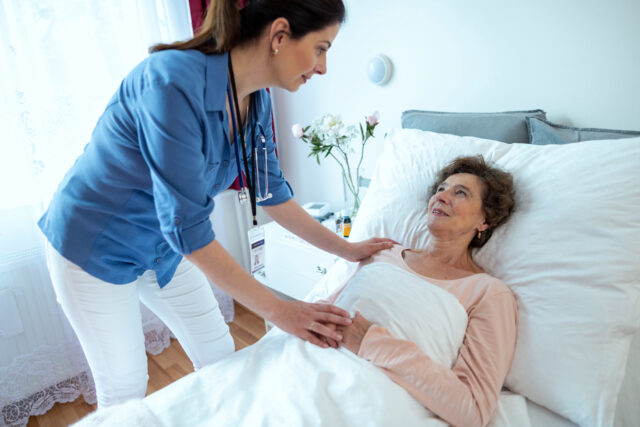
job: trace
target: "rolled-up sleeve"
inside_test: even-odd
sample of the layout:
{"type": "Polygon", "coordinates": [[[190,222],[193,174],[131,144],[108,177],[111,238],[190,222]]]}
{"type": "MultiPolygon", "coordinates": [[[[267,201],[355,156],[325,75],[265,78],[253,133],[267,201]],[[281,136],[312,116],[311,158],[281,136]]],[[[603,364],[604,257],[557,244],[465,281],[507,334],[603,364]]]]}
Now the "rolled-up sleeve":
{"type": "Polygon", "coordinates": [[[137,106],[138,122],[138,138],[142,155],[149,168],[155,207],[161,230],[166,240],[175,252],[188,254],[209,244],[215,237],[209,217],[214,208],[214,202],[207,192],[206,163],[203,151],[203,118],[194,107],[185,93],[177,87],[169,85],[147,90],[140,98],[137,106]]]}
{"type": "Polygon", "coordinates": [[[497,406],[500,391],[511,365],[515,349],[517,329],[517,303],[512,293],[507,291],[495,295],[477,306],[471,314],[463,342],[454,365],[450,368],[436,363],[413,342],[395,337],[386,329],[377,325],[371,326],[362,340],[358,355],[382,369],[394,381],[410,393],[417,401],[453,426],[485,426],[489,424],[497,406]]]}
{"type": "Polygon", "coordinates": [[[263,153],[259,153],[258,158],[258,180],[260,184],[260,189],[262,193],[266,193],[268,181],[268,190],[272,195],[272,197],[262,202],[257,203],[261,206],[271,206],[280,204],[285,202],[293,197],[293,191],[279,166],[278,158],[276,156],[276,147],[272,127],[271,104],[270,97],[264,89],[261,94],[261,116],[259,120],[264,130],[264,136],[266,140],[267,154],[267,172],[265,181],[265,167],[263,153]]]}

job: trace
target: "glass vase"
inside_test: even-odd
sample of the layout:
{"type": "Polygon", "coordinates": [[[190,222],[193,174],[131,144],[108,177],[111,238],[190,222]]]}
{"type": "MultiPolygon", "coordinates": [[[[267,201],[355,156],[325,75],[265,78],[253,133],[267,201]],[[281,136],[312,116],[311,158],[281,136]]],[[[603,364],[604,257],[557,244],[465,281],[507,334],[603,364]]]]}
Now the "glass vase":
{"type": "Polygon", "coordinates": [[[359,194],[358,177],[354,177],[351,183],[347,182],[347,177],[343,174],[342,178],[343,188],[343,197],[344,215],[346,215],[353,219],[357,214],[361,202],[359,194]]]}

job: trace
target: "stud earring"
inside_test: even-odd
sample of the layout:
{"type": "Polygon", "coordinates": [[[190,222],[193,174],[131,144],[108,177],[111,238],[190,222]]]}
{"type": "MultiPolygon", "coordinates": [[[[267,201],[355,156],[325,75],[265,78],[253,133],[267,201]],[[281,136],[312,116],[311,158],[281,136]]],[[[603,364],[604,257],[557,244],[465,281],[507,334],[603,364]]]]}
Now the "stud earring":
{"type": "Polygon", "coordinates": [[[277,47],[276,49],[272,51],[272,55],[275,56],[278,54],[279,50],[277,47]]]}
{"type": "Polygon", "coordinates": [[[478,239],[480,240],[481,238],[481,231],[478,231],[477,238],[478,239]]]}

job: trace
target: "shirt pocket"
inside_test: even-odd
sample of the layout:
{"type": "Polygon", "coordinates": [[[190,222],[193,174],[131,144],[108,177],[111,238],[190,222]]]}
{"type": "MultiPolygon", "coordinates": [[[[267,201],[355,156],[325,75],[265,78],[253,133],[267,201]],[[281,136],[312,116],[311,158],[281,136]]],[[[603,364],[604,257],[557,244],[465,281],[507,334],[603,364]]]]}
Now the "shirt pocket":
{"type": "Polygon", "coordinates": [[[221,161],[208,163],[207,173],[208,189],[209,189],[208,194],[212,197],[225,190],[232,183],[236,176],[235,167],[230,160],[225,160],[221,161]]]}

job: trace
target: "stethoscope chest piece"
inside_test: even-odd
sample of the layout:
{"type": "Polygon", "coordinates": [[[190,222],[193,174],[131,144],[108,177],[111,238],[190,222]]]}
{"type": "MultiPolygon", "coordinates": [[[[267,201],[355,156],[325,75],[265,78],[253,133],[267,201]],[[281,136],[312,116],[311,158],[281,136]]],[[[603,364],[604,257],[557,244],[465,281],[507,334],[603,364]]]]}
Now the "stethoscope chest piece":
{"type": "Polygon", "coordinates": [[[246,203],[249,197],[247,193],[247,191],[246,187],[242,187],[240,191],[238,191],[238,199],[240,204],[242,204],[246,203]]]}

